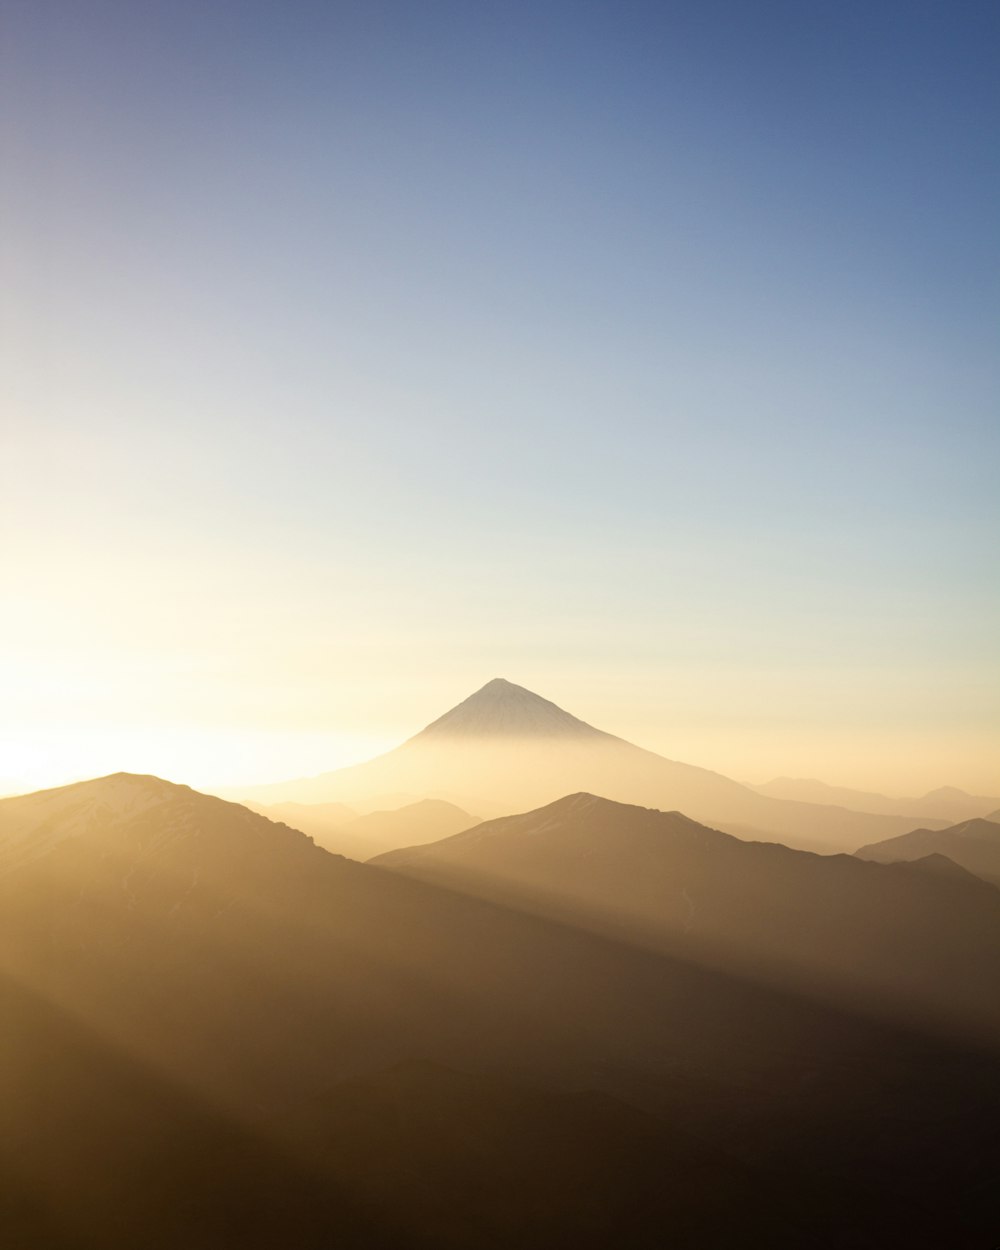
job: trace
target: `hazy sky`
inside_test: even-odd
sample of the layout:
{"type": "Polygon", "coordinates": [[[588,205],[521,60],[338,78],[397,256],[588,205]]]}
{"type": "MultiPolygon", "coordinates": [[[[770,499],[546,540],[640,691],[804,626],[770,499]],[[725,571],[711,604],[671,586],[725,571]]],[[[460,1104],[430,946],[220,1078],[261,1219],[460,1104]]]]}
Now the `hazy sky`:
{"type": "Polygon", "coordinates": [[[959,0],[630,3],[210,2],[0,0],[2,439],[0,443],[0,791],[126,768],[205,785],[298,776],[356,760],[409,734],[497,674],[529,686],[600,726],[670,755],[753,781],[784,773],[915,792],[945,783],[1000,793],[1000,520],[997,331],[1000,320],[1000,9],[959,0]]]}

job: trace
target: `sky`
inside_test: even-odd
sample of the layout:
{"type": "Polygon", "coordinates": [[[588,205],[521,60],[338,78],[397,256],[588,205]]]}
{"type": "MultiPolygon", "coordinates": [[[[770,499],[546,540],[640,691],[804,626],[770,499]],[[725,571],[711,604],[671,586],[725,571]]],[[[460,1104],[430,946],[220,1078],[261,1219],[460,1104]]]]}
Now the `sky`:
{"type": "Polygon", "coordinates": [[[398,742],[496,675],[525,685],[596,725],[671,756],[753,782],[784,774],[909,794],[944,784],[1000,794],[1000,420],[998,416],[1000,10],[986,2],[510,2],[0,1],[0,793],[127,768],[207,787],[299,776],[355,762],[398,742]]]}

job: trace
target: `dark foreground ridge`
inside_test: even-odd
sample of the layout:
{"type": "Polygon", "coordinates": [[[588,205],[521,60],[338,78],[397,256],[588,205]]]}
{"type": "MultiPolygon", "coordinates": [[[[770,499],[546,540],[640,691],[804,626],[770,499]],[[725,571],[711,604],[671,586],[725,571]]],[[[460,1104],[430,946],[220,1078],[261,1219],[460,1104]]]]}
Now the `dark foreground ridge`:
{"type": "MultiPolygon", "coordinates": [[[[6,1245],[42,1250],[359,1247],[692,1247],[982,1247],[995,1234],[1000,1067],[995,1047],[810,995],[683,946],[657,948],[597,922],[579,902],[589,879],[581,870],[618,830],[630,877],[637,866],[663,887],[654,851],[661,841],[712,861],[736,848],[784,862],[826,862],[785,848],[748,846],[672,813],[643,812],[577,794],[523,818],[516,837],[493,822],[450,840],[523,847],[534,839],[553,873],[577,873],[576,911],[541,913],[536,898],[476,898],[467,889],[329,855],[297,830],[187,788],[120,775],[0,803],[0,1075],[5,1121],[0,1143],[0,1224],[6,1245]]],[[[958,883],[943,876],[840,857],[846,926],[865,896],[852,882],[914,881],[936,923],[958,883]]],[[[996,962],[996,936],[980,910],[978,957],[996,962]]],[[[696,896],[686,879],[687,895],[710,914],[709,878],[696,896]]]]}

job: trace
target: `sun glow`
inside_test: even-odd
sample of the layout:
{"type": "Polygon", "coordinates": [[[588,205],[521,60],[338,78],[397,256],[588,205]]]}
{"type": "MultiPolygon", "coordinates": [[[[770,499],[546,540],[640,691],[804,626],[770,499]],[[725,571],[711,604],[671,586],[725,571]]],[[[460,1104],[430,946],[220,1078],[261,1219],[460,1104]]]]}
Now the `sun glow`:
{"type": "Polygon", "coordinates": [[[66,721],[0,737],[0,796],[24,793],[121,771],[156,775],[209,792],[260,783],[261,778],[278,780],[291,776],[305,776],[361,762],[395,744],[379,736],[326,733],[272,733],[228,727],[217,732],[200,725],[178,725],[166,728],[66,721]]]}

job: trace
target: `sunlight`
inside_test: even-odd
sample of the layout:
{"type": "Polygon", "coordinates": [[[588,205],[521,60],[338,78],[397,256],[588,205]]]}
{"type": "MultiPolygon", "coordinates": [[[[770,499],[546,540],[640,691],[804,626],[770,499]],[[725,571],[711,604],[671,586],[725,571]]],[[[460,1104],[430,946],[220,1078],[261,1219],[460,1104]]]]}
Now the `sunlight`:
{"type": "Polygon", "coordinates": [[[273,732],[253,728],[216,730],[202,724],[161,727],[96,723],[88,724],[75,721],[23,727],[15,734],[10,727],[0,738],[0,795],[18,794],[121,771],[155,775],[210,791],[259,785],[262,779],[312,775],[336,767],[348,767],[395,745],[383,738],[365,734],[273,732]]]}

